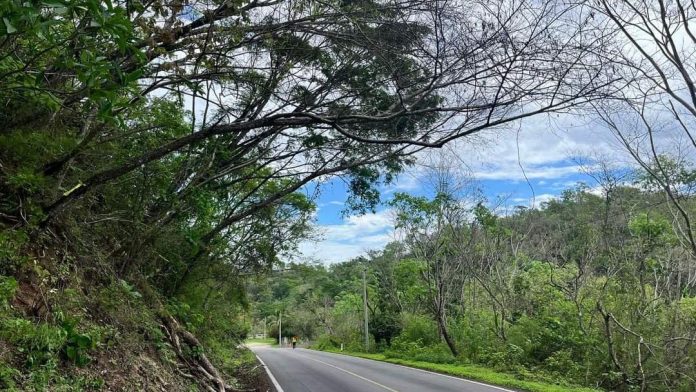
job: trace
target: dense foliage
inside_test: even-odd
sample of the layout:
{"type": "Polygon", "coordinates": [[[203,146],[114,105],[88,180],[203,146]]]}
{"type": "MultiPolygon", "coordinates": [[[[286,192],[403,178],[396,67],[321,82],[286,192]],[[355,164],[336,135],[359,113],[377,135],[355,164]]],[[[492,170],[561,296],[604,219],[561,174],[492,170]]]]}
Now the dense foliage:
{"type": "MultiPolygon", "coordinates": [[[[603,203],[581,191],[541,211],[522,211],[502,219],[481,206],[472,213],[443,191],[433,200],[403,195],[393,201],[400,227],[411,236],[369,260],[371,289],[374,340],[395,355],[430,353],[439,360],[469,360],[521,371],[536,369],[581,383],[621,388],[693,388],[692,316],[694,239],[688,193],[694,174],[660,162],[643,104],[661,104],[696,147],[689,131],[696,101],[689,49],[674,46],[673,34],[696,41],[687,24],[696,12],[695,5],[595,1],[459,0],[7,0],[0,2],[0,389],[63,390],[144,388],[228,390],[256,383],[251,355],[235,348],[250,328],[245,280],[269,273],[311,233],[315,199],[325,182],[338,176],[348,184],[347,209],[360,213],[377,207],[380,189],[427,151],[482,131],[513,127],[532,115],[591,109],[619,135],[652,182],[645,187],[666,193],[679,214],[654,213],[642,201],[658,197],[625,189],[608,191],[603,203]],[[640,129],[624,122],[618,101],[636,111],[650,134],[651,156],[636,150],[624,129],[640,129]],[[623,53],[637,31],[651,33],[664,61],[638,49],[623,53]],[[690,91],[691,104],[676,91],[690,91]]],[[[326,342],[356,344],[358,262],[332,267],[330,278],[322,268],[301,267],[307,281],[275,280],[272,295],[257,288],[256,298],[293,299],[256,310],[269,321],[284,306],[306,316],[289,322],[304,337],[326,332],[326,342]]]]}
{"type": "Polygon", "coordinates": [[[332,265],[294,265],[252,289],[257,323],[265,318],[271,325],[279,311],[284,311],[284,336],[298,335],[312,340],[318,348],[364,351],[362,335],[362,269],[367,268],[371,351],[382,352],[389,358],[440,363],[480,364],[532,380],[585,385],[610,390],[690,391],[696,388],[693,376],[696,372],[696,263],[687,243],[680,243],[674,233],[668,204],[661,194],[632,187],[615,187],[609,196],[582,187],[566,191],[560,199],[547,202],[541,210],[520,208],[507,215],[496,214],[480,204],[468,208],[450,193],[439,193],[432,199],[398,194],[392,203],[398,227],[407,229],[402,240],[366,257],[332,265]]]}
{"type": "Polygon", "coordinates": [[[607,83],[601,61],[576,62],[594,48],[574,44],[583,36],[587,14],[553,4],[542,7],[471,2],[464,16],[462,5],[416,0],[321,1],[237,0],[140,1],[136,0],[12,0],[0,2],[0,301],[0,387],[27,390],[95,388],[102,384],[118,390],[132,365],[140,369],[136,388],[159,384],[169,390],[189,388],[191,383],[215,390],[235,389],[227,382],[240,367],[233,355],[237,342],[246,335],[244,277],[269,271],[308,234],[319,185],[329,177],[342,175],[350,187],[349,206],[356,211],[367,211],[379,203],[378,184],[390,181],[411,162],[418,151],[538,113],[565,109],[599,95],[607,83]],[[226,372],[221,376],[206,353],[226,372]]]}

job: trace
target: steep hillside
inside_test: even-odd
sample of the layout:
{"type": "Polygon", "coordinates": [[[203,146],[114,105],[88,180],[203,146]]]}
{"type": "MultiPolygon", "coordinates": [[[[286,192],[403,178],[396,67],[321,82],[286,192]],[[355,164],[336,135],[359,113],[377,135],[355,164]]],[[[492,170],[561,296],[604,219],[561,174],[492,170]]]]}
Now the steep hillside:
{"type": "Polygon", "coordinates": [[[115,276],[104,259],[86,256],[48,236],[38,243],[28,243],[19,235],[13,238],[10,231],[4,231],[0,237],[3,275],[0,275],[0,389],[12,391],[70,391],[93,390],[162,391],[222,390],[218,384],[223,382],[225,390],[268,390],[264,374],[251,352],[238,346],[238,336],[231,336],[226,340],[210,340],[211,346],[205,347],[187,328],[187,323],[177,321],[162,303],[162,297],[143,281],[129,283],[115,276]],[[12,276],[7,272],[10,265],[13,271],[12,276]]]}

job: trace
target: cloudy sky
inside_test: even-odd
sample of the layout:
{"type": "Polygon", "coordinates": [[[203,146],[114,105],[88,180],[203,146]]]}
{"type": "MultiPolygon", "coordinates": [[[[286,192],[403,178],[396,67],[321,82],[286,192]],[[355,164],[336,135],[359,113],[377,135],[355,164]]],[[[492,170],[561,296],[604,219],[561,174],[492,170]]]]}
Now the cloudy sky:
{"type": "MultiPolygon", "coordinates": [[[[598,154],[613,161],[617,166],[630,166],[630,160],[621,151],[621,147],[611,133],[599,124],[579,117],[549,115],[529,119],[520,124],[518,128],[481,134],[473,140],[464,140],[448,147],[445,153],[454,156],[458,166],[464,167],[484,194],[490,205],[502,210],[519,205],[532,207],[559,195],[563,190],[574,187],[579,181],[591,186],[596,185],[590,176],[584,175],[575,157],[594,157],[598,154]]],[[[371,249],[379,249],[394,238],[392,215],[385,205],[380,206],[375,213],[358,216],[354,215],[345,216],[341,215],[347,196],[345,185],[339,178],[326,183],[317,202],[318,207],[316,225],[319,239],[302,243],[297,260],[312,260],[328,263],[344,261],[362,254],[371,249]]],[[[427,182],[423,177],[424,167],[417,166],[408,172],[401,175],[396,183],[381,189],[383,201],[388,201],[396,191],[421,195],[429,194],[427,182]]],[[[423,157],[422,162],[431,157],[423,157]]]]}

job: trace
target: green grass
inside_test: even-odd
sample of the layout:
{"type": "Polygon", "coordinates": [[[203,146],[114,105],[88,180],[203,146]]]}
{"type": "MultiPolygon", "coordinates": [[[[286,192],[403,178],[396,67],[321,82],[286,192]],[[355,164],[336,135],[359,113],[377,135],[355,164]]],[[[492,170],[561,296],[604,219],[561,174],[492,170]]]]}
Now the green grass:
{"type": "Polygon", "coordinates": [[[342,352],[335,350],[324,350],[335,353],[402,365],[406,366],[464,378],[479,381],[522,391],[537,392],[599,392],[600,390],[591,388],[572,386],[564,386],[534,381],[521,380],[512,375],[498,372],[491,369],[474,365],[452,364],[439,364],[427,362],[407,360],[395,358],[389,358],[382,354],[347,352],[342,352]]]}
{"type": "Polygon", "coordinates": [[[251,339],[247,339],[243,342],[246,344],[264,344],[275,345],[277,341],[273,338],[249,338],[251,339]]]}

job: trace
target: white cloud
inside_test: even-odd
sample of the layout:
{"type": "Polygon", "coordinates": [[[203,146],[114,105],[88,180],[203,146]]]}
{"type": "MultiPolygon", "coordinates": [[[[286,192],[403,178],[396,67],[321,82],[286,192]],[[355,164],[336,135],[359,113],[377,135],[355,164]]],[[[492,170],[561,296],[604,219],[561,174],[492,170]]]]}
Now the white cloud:
{"type": "Polygon", "coordinates": [[[398,176],[395,182],[385,187],[382,191],[382,193],[387,194],[398,192],[408,192],[416,190],[420,188],[422,184],[419,176],[419,172],[418,168],[413,170],[410,170],[403,173],[398,176]]]}
{"type": "Polygon", "coordinates": [[[319,207],[324,207],[329,205],[340,206],[344,206],[345,204],[345,202],[341,201],[333,200],[335,201],[327,201],[329,202],[319,204],[319,207]]]}
{"type": "Polygon", "coordinates": [[[529,199],[529,203],[532,207],[533,208],[538,208],[543,204],[558,198],[558,196],[553,194],[545,193],[546,194],[537,195],[534,197],[529,199]]]}
{"type": "Polygon", "coordinates": [[[544,193],[527,198],[518,197],[509,199],[507,205],[510,206],[523,206],[531,208],[538,208],[542,206],[542,204],[558,198],[558,195],[548,193],[544,193]]]}
{"type": "Polygon", "coordinates": [[[621,166],[627,165],[630,160],[611,132],[600,124],[588,121],[578,116],[562,114],[533,117],[525,120],[519,124],[519,129],[508,129],[483,132],[474,139],[459,140],[447,148],[461,164],[469,167],[475,178],[485,180],[499,180],[522,181],[526,179],[539,180],[539,185],[543,185],[542,181],[561,179],[578,173],[582,167],[569,159],[576,156],[586,157],[605,156],[610,157],[621,166]]]}
{"type": "MultiPolygon", "coordinates": [[[[462,176],[472,176],[477,180],[495,180],[509,183],[511,189],[527,179],[544,190],[533,197],[517,197],[513,194],[509,194],[510,199],[503,201],[498,213],[505,214],[504,210],[512,211],[518,205],[538,209],[542,204],[558,197],[557,192],[575,186],[582,167],[573,161],[570,157],[585,157],[588,163],[598,156],[610,157],[616,167],[628,167],[632,161],[617,142],[612,133],[600,124],[587,122],[578,116],[564,115],[548,115],[529,119],[522,122],[519,129],[489,131],[447,146],[444,153],[455,170],[462,176]]],[[[318,226],[322,239],[317,241],[308,241],[301,244],[300,251],[304,257],[317,259],[326,263],[340,262],[365,254],[367,250],[380,249],[395,238],[394,229],[389,210],[372,214],[346,217],[341,224],[318,226]]],[[[381,190],[384,195],[399,191],[417,192],[433,185],[427,181],[428,166],[438,162],[439,150],[427,150],[418,157],[420,163],[399,177],[395,183],[381,190]]],[[[326,203],[339,205],[338,200],[326,203]]]]}
{"type": "Polygon", "coordinates": [[[300,244],[300,252],[304,258],[313,258],[325,263],[332,263],[344,261],[364,254],[369,250],[377,250],[382,248],[389,242],[393,240],[393,232],[394,228],[390,210],[385,210],[375,213],[371,213],[358,216],[354,215],[346,217],[342,224],[322,225],[318,226],[317,230],[322,239],[315,241],[306,241],[300,244]]]}
{"type": "Polygon", "coordinates": [[[475,178],[482,180],[505,180],[520,181],[525,180],[525,175],[528,180],[537,179],[544,179],[549,180],[561,178],[576,174],[580,172],[580,166],[576,165],[556,166],[558,167],[550,166],[528,167],[523,170],[518,166],[516,168],[503,165],[492,165],[490,166],[483,166],[478,170],[474,172],[475,178]]]}

